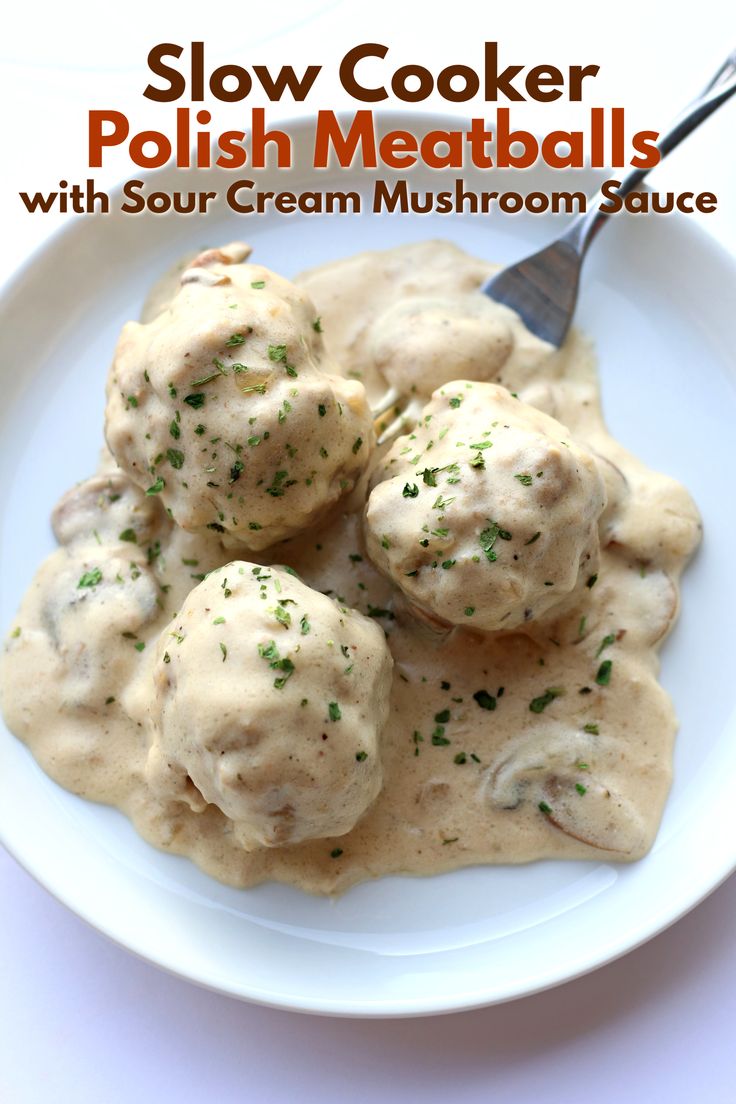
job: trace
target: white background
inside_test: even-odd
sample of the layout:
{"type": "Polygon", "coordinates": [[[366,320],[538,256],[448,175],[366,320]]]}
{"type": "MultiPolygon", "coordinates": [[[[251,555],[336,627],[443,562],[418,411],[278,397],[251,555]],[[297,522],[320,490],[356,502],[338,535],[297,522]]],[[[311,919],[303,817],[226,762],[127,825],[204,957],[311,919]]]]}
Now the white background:
{"type": "MultiPolygon", "coordinates": [[[[736,948],[732,934],[736,884],[733,879],[675,927],[621,961],[554,991],[493,1009],[427,1020],[372,1022],[330,1020],[256,1008],[196,989],[129,956],[92,931],[45,894],[4,853],[0,858],[0,1100],[9,1104],[187,1101],[368,1101],[590,1101],[679,1102],[696,1098],[715,1104],[736,1100],[733,1024],[736,1020],[736,948]]],[[[391,47],[386,63],[371,73],[383,78],[401,64],[419,61],[435,71],[456,61],[479,66],[483,40],[497,40],[505,63],[599,64],[602,68],[584,105],[515,106],[515,124],[539,131],[577,125],[592,104],[625,106],[630,129],[659,129],[707,80],[736,42],[736,16],[731,3],[622,3],[612,6],[530,0],[520,3],[351,3],[346,0],[280,0],[279,5],[221,1],[216,4],[30,5],[14,11],[12,32],[0,43],[3,165],[0,217],[0,280],[4,278],[62,222],[61,216],[26,215],[16,193],[86,179],[86,112],[93,107],[126,111],[135,130],[165,124],[171,110],[143,100],[146,53],[156,42],[204,39],[210,63],[324,65],[308,108],[349,106],[337,81],[337,60],[358,41],[379,41],[391,47]]],[[[660,189],[715,191],[721,200],[716,214],[692,217],[736,253],[736,100],[725,107],[658,170],[651,184],[660,189]]],[[[132,174],[122,154],[93,175],[100,186],[132,174]]],[[[297,113],[290,103],[270,108],[269,120],[297,113]]]]}

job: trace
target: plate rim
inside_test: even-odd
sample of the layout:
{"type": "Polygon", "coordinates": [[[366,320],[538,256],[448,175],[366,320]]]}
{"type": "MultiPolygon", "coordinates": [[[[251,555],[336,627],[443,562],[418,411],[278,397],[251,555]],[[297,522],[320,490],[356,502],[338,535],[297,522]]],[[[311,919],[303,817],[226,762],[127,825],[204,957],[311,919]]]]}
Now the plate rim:
{"type": "MultiPolygon", "coordinates": [[[[703,872],[709,871],[698,886],[695,895],[678,895],[676,902],[655,918],[634,941],[625,933],[618,944],[590,954],[573,969],[552,970],[533,987],[523,981],[499,994],[487,980],[486,991],[429,997],[370,1000],[361,999],[313,998],[272,993],[242,984],[223,985],[175,961],[176,955],[159,946],[158,952],[140,945],[140,938],[125,937],[123,918],[119,929],[94,916],[94,910],[85,902],[74,901],[73,889],[34,861],[22,839],[15,839],[5,829],[0,815],[0,841],[16,862],[41,886],[80,919],[120,947],[172,975],[209,990],[268,1007],[318,1015],[358,1018],[399,1018],[436,1015],[473,1009],[520,999],[572,981],[619,958],[649,941],[697,907],[703,900],[722,885],[736,868],[736,847],[729,856],[726,848],[720,862],[703,865],[703,872]]],[[[75,235],[85,232],[85,215],[77,215],[53,229],[0,283],[0,305],[6,306],[8,300],[23,293],[23,285],[33,268],[75,235]]],[[[736,274],[736,257],[703,227],[688,221],[684,215],[667,216],[677,225],[677,233],[708,252],[711,260],[730,272],[731,281],[736,274]]],[[[398,110],[375,111],[378,127],[391,121],[436,128],[465,118],[460,114],[398,110]]],[[[315,125],[312,114],[275,120],[297,140],[299,133],[315,125]]],[[[172,171],[171,163],[145,174],[147,184],[172,171]]],[[[106,189],[113,200],[120,195],[122,181],[106,189]]]]}

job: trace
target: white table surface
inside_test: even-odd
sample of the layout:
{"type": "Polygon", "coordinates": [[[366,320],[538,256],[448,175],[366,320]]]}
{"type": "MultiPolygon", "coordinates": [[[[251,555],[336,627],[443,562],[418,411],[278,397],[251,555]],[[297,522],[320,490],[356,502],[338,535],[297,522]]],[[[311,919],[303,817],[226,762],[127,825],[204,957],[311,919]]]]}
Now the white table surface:
{"type": "MultiPolygon", "coordinates": [[[[9,1104],[230,1101],[423,1101],[645,1102],[731,1104],[736,1098],[736,942],[733,938],[736,880],[732,879],[673,928],[614,964],[556,990],[499,1007],[434,1019],[374,1022],[325,1019],[263,1009],[198,989],[134,958],[86,926],[40,889],[4,852],[0,856],[0,1100],[9,1104]]],[[[276,7],[221,1],[215,8],[182,1],[177,4],[130,3],[116,10],[85,3],[28,5],[14,12],[13,32],[0,45],[3,147],[18,154],[3,165],[3,195],[0,207],[0,281],[63,220],[56,216],[26,216],[15,192],[86,177],[85,112],[92,106],[126,109],[140,126],[156,124],[140,97],[147,50],[156,42],[204,39],[214,62],[324,64],[322,94],[306,106],[346,106],[330,68],[357,41],[381,41],[389,46],[396,65],[418,60],[436,69],[463,59],[476,64],[482,39],[497,39],[509,63],[599,63],[594,103],[624,105],[633,130],[659,126],[706,81],[736,40],[736,14],[731,3],[712,1],[702,19],[690,3],[620,3],[596,24],[589,19],[592,6],[576,1],[503,5],[455,0],[454,4],[284,0],[276,7]]],[[[716,191],[720,210],[699,220],[705,229],[736,253],[736,103],[731,103],[658,170],[653,187],[716,191]]],[[[574,124],[574,108],[523,106],[517,123],[535,131],[574,124]]],[[[102,185],[131,174],[120,157],[95,176],[102,185]]]]}

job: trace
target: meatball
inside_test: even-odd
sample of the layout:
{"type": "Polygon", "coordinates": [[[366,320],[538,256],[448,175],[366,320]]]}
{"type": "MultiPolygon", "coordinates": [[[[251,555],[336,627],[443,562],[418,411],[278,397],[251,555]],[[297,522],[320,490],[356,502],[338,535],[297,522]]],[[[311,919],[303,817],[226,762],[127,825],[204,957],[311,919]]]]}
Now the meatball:
{"type": "Polygon", "coordinates": [[[181,276],[181,287],[166,309],[146,325],[130,321],[122,331],[108,379],[105,438],[120,467],[149,495],[158,495],[175,522],[188,531],[212,530],[229,535],[240,546],[259,551],[316,523],[354,486],[369,458],[375,439],[363,385],[331,375],[316,309],[303,291],[261,266],[233,262],[228,254],[214,250],[201,255],[181,276]]]}
{"type": "Polygon", "coordinates": [[[599,547],[597,521],[605,505],[605,489],[593,457],[576,445],[562,424],[520,401],[499,385],[458,381],[436,391],[412,434],[399,438],[385,457],[368,500],[365,517],[366,546],[373,563],[401,589],[413,605],[440,622],[491,631],[512,630],[547,613],[595,575],[599,547]]]}
{"type": "Polygon", "coordinates": [[[382,788],[382,770],[379,737],[388,715],[392,662],[381,628],[366,617],[305,586],[291,571],[236,561],[214,571],[190,593],[180,613],[161,634],[154,670],[153,741],[146,770],[152,786],[177,794],[198,812],[207,803],[215,805],[232,821],[235,835],[246,850],[346,834],[363,814],[382,788]]]}
{"type": "Polygon", "coordinates": [[[497,382],[508,375],[517,387],[552,354],[552,347],[529,332],[512,310],[478,292],[430,297],[419,296],[400,298],[378,317],[372,327],[370,345],[373,361],[388,383],[402,394],[428,399],[434,390],[449,381],[459,378],[482,381],[497,382]]]}

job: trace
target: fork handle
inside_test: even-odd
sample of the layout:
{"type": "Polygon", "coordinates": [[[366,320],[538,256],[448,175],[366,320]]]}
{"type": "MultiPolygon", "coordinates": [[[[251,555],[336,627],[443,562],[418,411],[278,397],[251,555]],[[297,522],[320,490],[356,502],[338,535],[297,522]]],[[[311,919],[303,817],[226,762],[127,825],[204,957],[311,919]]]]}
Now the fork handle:
{"type": "MultiPolygon", "coordinates": [[[[736,49],[729,56],[700,95],[677,117],[671,126],[658,140],[657,147],[660,153],[660,161],[677,146],[714,111],[736,92],[736,49]]],[[[590,199],[586,212],[578,215],[560,239],[568,242],[576,251],[582,259],[592,241],[610,216],[598,208],[605,198],[600,190],[590,199]]],[[[616,192],[623,198],[636,188],[647,176],[651,168],[641,169],[632,169],[623,179],[616,192]]]]}

